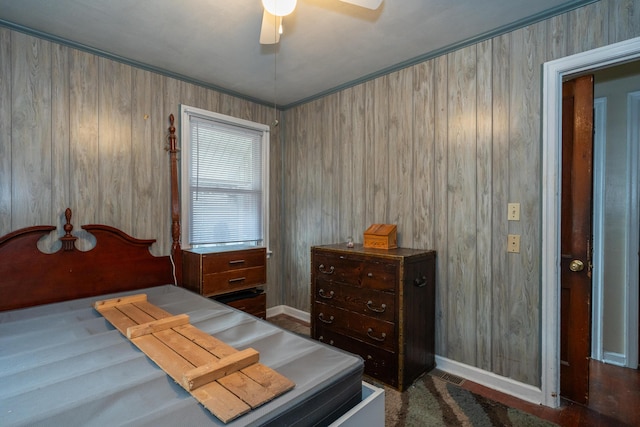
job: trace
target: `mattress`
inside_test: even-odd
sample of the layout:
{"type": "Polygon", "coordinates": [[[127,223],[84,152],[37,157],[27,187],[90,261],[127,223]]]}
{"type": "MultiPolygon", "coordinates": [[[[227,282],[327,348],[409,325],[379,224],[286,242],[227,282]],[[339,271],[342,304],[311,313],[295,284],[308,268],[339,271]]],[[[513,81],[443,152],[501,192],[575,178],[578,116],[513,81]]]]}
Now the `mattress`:
{"type": "Polygon", "coordinates": [[[167,285],[145,289],[57,303],[0,313],[0,417],[2,426],[75,425],[89,426],[120,425],[142,426],[209,425],[250,426],[267,425],[290,426],[327,425],[361,401],[363,362],[359,357],[290,332],[230,307],[175,286],[167,285]],[[172,314],[189,314],[191,324],[240,350],[251,347],[260,352],[260,362],[290,379],[296,384],[294,389],[225,425],[202,406],[92,308],[93,301],[138,293],[146,293],[149,301],[172,314]]]}

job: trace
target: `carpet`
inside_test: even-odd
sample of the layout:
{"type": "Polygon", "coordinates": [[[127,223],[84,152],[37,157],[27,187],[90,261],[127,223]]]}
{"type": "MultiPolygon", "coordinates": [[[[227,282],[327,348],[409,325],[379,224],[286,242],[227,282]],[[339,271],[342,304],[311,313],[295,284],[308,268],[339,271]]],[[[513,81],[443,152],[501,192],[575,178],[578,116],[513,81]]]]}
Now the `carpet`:
{"type": "Polygon", "coordinates": [[[436,376],[425,374],[403,393],[385,386],[385,427],[414,426],[462,426],[483,427],[487,426],[548,427],[557,425],[532,415],[480,396],[436,376]]]}

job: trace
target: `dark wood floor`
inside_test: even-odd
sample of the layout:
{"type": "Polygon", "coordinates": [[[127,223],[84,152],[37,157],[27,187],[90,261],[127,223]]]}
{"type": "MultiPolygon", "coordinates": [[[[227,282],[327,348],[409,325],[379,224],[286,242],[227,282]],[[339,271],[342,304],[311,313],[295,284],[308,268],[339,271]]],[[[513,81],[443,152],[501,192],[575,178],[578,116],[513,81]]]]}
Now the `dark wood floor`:
{"type": "Polygon", "coordinates": [[[463,386],[469,390],[553,422],[561,426],[600,426],[604,427],[627,426],[640,426],[640,371],[606,364],[591,360],[590,365],[590,401],[587,407],[563,400],[560,408],[554,409],[526,402],[482,386],[466,380],[463,386]]]}
{"type": "MultiPolygon", "coordinates": [[[[563,400],[560,408],[555,409],[533,404],[483,386],[467,380],[461,385],[466,389],[507,405],[527,412],[562,426],[571,427],[576,426],[585,427],[596,426],[600,427],[633,426],[640,426],[640,371],[609,365],[591,360],[590,367],[590,403],[587,407],[563,400]]],[[[279,315],[267,320],[286,328],[302,334],[309,335],[309,325],[285,315],[279,315]]]]}

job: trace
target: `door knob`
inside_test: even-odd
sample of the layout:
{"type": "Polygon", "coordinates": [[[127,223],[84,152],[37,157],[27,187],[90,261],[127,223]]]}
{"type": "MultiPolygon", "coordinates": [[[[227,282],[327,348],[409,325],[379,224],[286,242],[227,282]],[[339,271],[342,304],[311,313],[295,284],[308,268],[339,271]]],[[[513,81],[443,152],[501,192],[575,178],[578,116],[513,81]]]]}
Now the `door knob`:
{"type": "Polygon", "coordinates": [[[582,261],[575,259],[570,262],[569,269],[574,272],[578,272],[583,270],[584,268],[584,264],[582,261]]]}

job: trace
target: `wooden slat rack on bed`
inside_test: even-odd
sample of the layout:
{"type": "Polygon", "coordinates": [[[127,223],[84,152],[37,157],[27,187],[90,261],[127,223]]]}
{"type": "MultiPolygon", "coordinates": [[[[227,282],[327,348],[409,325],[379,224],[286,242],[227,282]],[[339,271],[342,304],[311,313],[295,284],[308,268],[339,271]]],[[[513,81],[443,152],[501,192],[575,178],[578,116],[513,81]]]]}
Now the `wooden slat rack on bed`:
{"type": "Polygon", "coordinates": [[[274,370],[259,363],[259,353],[251,348],[240,351],[189,324],[189,317],[184,314],[175,316],[148,302],[145,293],[131,296],[98,301],[94,304],[94,308],[99,312],[115,327],[215,416],[226,423],[292,389],[296,384],[274,370]]]}

